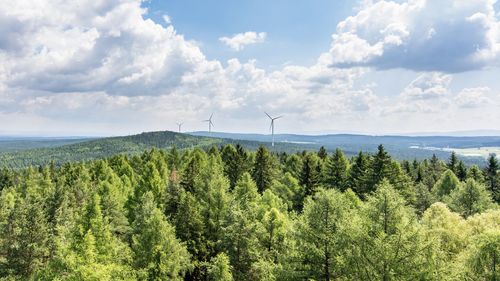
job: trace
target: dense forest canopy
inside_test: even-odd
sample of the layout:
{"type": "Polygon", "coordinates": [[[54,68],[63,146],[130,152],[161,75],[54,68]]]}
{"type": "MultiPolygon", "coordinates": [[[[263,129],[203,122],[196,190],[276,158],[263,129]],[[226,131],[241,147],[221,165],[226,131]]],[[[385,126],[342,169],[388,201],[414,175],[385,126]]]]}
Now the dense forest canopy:
{"type": "Polygon", "coordinates": [[[262,146],[254,152],[245,150],[242,146],[229,144],[204,150],[198,148],[183,150],[149,150],[137,156],[117,155],[101,160],[34,167],[21,170],[0,169],[0,280],[498,280],[500,257],[500,167],[494,154],[490,157],[486,168],[465,165],[454,154],[443,162],[436,157],[420,161],[396,161],[380,146],[375,154],[360,153],[350,159],[339,149],[330,154],[325,150],[292,154],[272,153],[262,146]]]}

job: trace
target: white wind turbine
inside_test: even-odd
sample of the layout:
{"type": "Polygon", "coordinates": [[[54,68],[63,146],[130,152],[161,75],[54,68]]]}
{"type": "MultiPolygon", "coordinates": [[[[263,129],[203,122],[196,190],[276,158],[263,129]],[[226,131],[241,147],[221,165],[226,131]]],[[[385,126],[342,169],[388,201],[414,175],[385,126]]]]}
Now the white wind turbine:
{"type": "Polygon", "coordinates": [[[181,131],[182,125],[185,123],[176,123],[178,127],[178,132],[181,133],[181,131]]]}
{"type": "Polygon", "coordinates": [[[203,120],[203,122],[208,122],[209,131],[208,131],[210,134],[212,126],[214,126],[213,122],[212,121],[213,113],[211,114],[209,119],[203,120]]]}
{"type": "Polygon", "coordinates": [[[274,117],[274,118],[270,116],[267,112],[264,112],[269,118],[271,121],[270,125],[270,129],[272,133],[272,145],[274,148],[274,121],[283,117],[283,116],[274,117]]]}

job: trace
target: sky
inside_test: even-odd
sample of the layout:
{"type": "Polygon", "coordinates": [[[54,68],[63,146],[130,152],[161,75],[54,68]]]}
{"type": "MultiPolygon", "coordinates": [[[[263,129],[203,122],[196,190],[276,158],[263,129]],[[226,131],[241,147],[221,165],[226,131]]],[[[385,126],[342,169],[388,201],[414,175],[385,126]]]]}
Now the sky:
{"type": "Polygon", "coordinates": [[[149,0],[20,0],[14,1],[0,0],[0,134],[60,136],[65,135],[121,135],[160,130],[177,130],[177,123],[182,122],[184,131],[208,130],[205,120],[213,113],[214,131],[269,134],[269,121],[265,113],[285,116],[275,122],[276,133],[321,133],[352,132],[376,134],[405,134],[417,132],[442,132],[476,130],[500,130],[500,4],[495,0],[401,0],[397,1],[355,0],[266,1],[262,0],[149,0]]]}

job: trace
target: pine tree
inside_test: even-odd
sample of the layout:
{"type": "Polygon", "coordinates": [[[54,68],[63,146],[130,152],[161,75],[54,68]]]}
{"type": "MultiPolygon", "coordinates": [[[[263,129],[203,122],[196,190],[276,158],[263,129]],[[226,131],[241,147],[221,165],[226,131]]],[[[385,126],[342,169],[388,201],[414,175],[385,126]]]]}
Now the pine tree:
{"type": "Polygon", "coordinates": [[[349,163],[341,150],[337,148],[334,154],[330,157],[328,159],[326,163],[325,173],[324,180],[325,178],[325,183],[328,187],[332,188],[336,188],[342,191],[346,190],[348,186],[349,168],[349,163]]]}
{"type": "Polygon", "coordinates": [[[321,146],[317,154],[320,159],[325,161],[328,156],[328,154],[324,146],[321,146]]]}
{"type": "Polygon", "coordinates": [[[259,192],[262,192],[271,186],[275,173],[274,169],[274,165],[272,157],[269,152],[264,146],[260,146],[256,153],[255,160],[252,173],[252,176],[257,186],[259,192]]]}
{"type": "Polygon", "coordinates": [[[452,171],[456,174],[457,174],[458,170],[458,166],[459,162],[458,157],[457,157],[455,152],[453,151],[450,156],[449,160],[447,164],[447,168],[452,171]]]}
{"type": "Polygon", "coordinates": [[[465,181],[467,177],[467,169],[463,161],[459,161],[456,168],[456,175],[460,181],[465,181]]]}
{"type": "Polygon", "coordinates": [[[222,150],[221,156],[224,163],[224,172],[226,176],[230,182],[230,187],[232,190],[243,173],[246,172],[246,162],[248,157],[242,147],[238,145],[236,149],[233,145],[226,145],[222,150]]]}
{"type": "Polygon", "coordinates": [[[369,170],[370,163],[367,155],[360,151],[357,156],[353,159],[353,163],[349,172],[349,176],[348,183],[349,181],[349,186],[354,192],[360,196],[368,192],[367,179],[367,174],[369,170]]]}
{"type": "Polygon", "coordinates": [[[473,179],[477,182],[480,183],[485,184],[485,180],[484,176],[482,172],[477,165],[472,165],[468,171],[467,174],[467,179],[473,179]]]}
{"type": "Polygon", "coordinates": [[[380,184],[384,178],[388,178],[390,176],[391,164],[391,159],[383,145],[378,145],[378,152],[374,155],[371,167],[370,175],[369,173],[368,177],[367,188],[366,192],[374,192],[376,185],[380,184]]]}
{"type": "Polygon", "coordinates": [[[493,197],[494,201],[500,204],[500,179],[499,172],[500,166],[498,162],[497,156],[495,154],[491,154],[488,159],[488,164],[485,172],[485,176],[488,190],[490,191],[493,197]]]}
{"type": "Polygon", "coordinates": [[[140,204],[136,211],[135,220],[133,224],[132,247],[134,255],[134,267],[138,272],[139,279],[156,280],[182,280],[190,265],[189,261],[190,257],[186,248],[175,236],[175,230],[167,221],[163,214],[156,206],[153,193],[150,190],[143,195],[140,204]]]}
{"type": "Polygon", "coordinates": [[[300,178],[300,183],[303,187],[305,191],[305,196],[313,195],[317,190],[321,182],[321,174],[322,176],[321,163],[319,157],[315,154],[307,153],[304,158],[303,162],[303,166],[300,178]]]}

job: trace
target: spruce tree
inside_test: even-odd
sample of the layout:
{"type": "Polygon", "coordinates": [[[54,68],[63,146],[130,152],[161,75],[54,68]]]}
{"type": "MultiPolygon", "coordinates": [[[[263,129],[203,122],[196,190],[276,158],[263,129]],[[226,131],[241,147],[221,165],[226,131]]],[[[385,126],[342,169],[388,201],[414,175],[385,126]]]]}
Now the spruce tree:
{"type": "Polygon", "coordinates": [[[359,197],[368,192],[367,181],[367,174],[369,170],[370,163],[367,155],[360,151],[357,156],[353,158],[353,163],[349,172],[349,176],[348,180],[349,186],[359,197]]]}
{"type": "Polygon", "coordinates": [[[349,163],[341,150],[337,148],[332,156],[328,158],[325,169],[325,173],[324,177],[326,186],[332,188],[336,188],[342,191],[346,190],[348,186],[349,168],[349,163]]]}
{"type": "Polygon", "coordinates": [[[264,146],[260,146],[256,152],[254,166],[253,164],[252,176],[257,186],[259,192],[263,193],[262,192],[271,186],[275,174],[274,165],[272,157],[269,152],[264,146]]]}
{"type": "Polygon", "coordinates": [[[374,192],[376,185],[380,184],[384,178],[388,178],[390,175],[391,163],[391,159],[389,155],[382,144],[378,146],[378,152],[374,155],[371,167],[371,170],[368,176],[367,189],[365,192],[374,192]]]}
{"type": "Polygon", "coordinates": [[[302,171],[300,177],[300,183],[303,187],[305,191],[305,196],[313,195],[317,190],[321,182],[322,171],[321,168],[322,163],[320,161],[319,157],[315,154],[311,153],[307,153],[304,157],[302,171]]]}
{"type": "Polygon", "coordinates": [[[500,179],[499,172],[500,166],[498,162],[497,156],[494,154],[490,154],[487,167],[485,171],[485,176],[488,190],[490,191],[493,197],[494,201],[500,204],[500,179]]]}
{"type": "Polygon", "coordinates": [[[457,174],[458,168],[458,164],[459,162],[458,157],[457,157],[455,152],[453,151],[450,156],[449,160],[447,164],[447,168],[452,171],[456,174],[457,174]]]}

